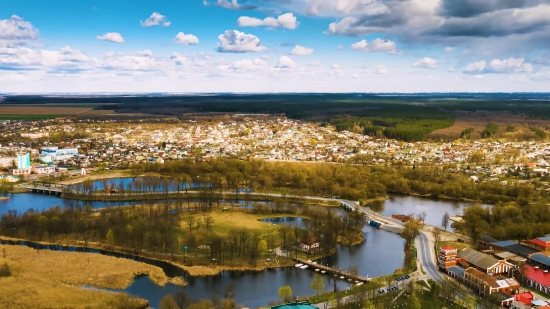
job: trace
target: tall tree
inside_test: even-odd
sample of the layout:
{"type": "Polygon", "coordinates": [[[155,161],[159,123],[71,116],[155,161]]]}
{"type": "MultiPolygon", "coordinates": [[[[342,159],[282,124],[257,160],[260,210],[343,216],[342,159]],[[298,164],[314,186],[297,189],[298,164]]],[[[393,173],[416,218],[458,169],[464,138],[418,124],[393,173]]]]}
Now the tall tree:
{"type": "Polygon", "coordinates": [[[324,290],[324,282],[322,277],[320,274],[316,273],[314,278],[312,282],[311,283],[311,288],[315,291],[317,295],[324,290]]]}
{"type": "Polygon", "coordinates": [[[444,228],[446,232],[449,224],[450,216],[447,211],[446,213],[445,211],[445,213],[442,218],[442,221],[441,226],[444,227],[444,228]]]}
{"type": "Polygon", "coordinates": [[[290,286],[283,286],[279,288],[278,295],[282,302],[287,302],[291,301],[292,297],[292,290],[290,286]]]}

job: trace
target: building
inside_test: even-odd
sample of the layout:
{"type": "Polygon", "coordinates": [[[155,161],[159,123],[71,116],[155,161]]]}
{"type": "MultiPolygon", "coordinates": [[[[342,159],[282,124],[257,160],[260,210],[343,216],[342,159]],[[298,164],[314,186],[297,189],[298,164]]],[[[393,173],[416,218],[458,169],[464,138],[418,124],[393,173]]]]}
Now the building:
{"type": "Polygon", "coordinates": [[[24,153],[26,154],[21,154],[17,155],[17,168],[20,169],[25,169],[31,167],[30,154],[31,153],[24,153]]]}
{"type": "Polygon", "coordinates": [[[525,268],[526,286],[533,288],[541,292],[546,294],[550,294],[550,273],[546,270],[541,269],[537,266],[526,265],[525,268]]]}
{"type": "Polygon", "coordinates": [[[18,176],[25,176],[30,175],[32,171],[32,167],[26,167],[28,168],[18,169],[13,169],[12,174],[18,176]]]}
{"type": "Polygon", "coordinates": [[[36,139],[47,137],[49,136],[49,132],[44,132],[40,133],[20,133],[21,137],[25,138],[36,139]]]}
{"type": "Polygon", "coordinates": [[[56,167],[54,166],[40,165],[39,165],[32,167],[33,174],[48,174],[55,173],[56,171],[56,167]]]}
{"type": "Polygon", "coordinates": [[[78,156],[78,148],[64,148],[60,149],[57,147],[46,147],[41,149],[41,153],[39,157],[40,161],[44,163],[51,163],[55,161],[71,159],[75,156],[78,156]]]}
{"type": "Polygon", "coordinates": [[[546,255],[550,255],[550,237],[542,237],[534,239],[525,241],[521,243],[527,246],[537,250],[546,255]]]}
{"type": "Polygon", "coordinates": [[[314,237],[315,238],[313,238],[309,240],[305,239],[298,242],[298,245],[301,250],[309,252],[309,251],[313,251],[315,252],[319,247],[320,249],[320,243],[318,239],[314,237]]]}
{"type": "Polygon", "coordinates": [[[270,307],[270,309],[320,309],[317,307],[308,302],[293,302],[295,303],[291,303],[283,304],[279,305],[270,307]]]}
{"type": "Polygon", "coordinates": [[[542,268],[543,269],[550,270],[550,257],[546,255],[542,254],[534,254],[530,256],[529,261],[533,266],[538,266],[542,268]]]}
{"type": "Polygon", "coordinates": [[[14,183],[19,181],[19,177],[18,176],[10,175],[0,175],[0,181],[5,181],[10,183],[14,183]]]}
{"type": "Polygon", "coordinates": [[[489,255],[469,248],[466,248],[457,253],[457,263],[464,268],[473,267],[491,276],[501,274],[508,274],[509,270],[513,269],[514,265],[510,263],[505,260],[499,260],[489,255]]]}
{"type": "Polygon", "coordinates": [[[443,246],[441,247],[440,248],[440,252],[438,261],[438,265],[441,270],[456,266],[457,249],[451,246],[443,246]]]}
{"type": "Polygon", "coordinates": [[[0,167],[7,168],[12,167],[17,165],[17,157],[0,157],[0,167]]]}
{"type": "Polygon", "coordinates": [[[515,294],[519,292],[520,284],[514,278],[498,279],[487,274],[475,268],[471,267],[464,271],[464,281],[471,286],[477,290],[480,295],[486,296],[494,293],[501,292],[506,294],[511,295],[515,294]]]}

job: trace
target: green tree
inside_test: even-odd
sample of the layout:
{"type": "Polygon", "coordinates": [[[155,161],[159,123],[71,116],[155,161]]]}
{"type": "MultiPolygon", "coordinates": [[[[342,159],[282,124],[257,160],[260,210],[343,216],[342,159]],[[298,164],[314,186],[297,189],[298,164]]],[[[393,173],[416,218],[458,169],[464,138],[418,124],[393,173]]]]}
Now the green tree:
{"type": "Polygon", "coordinates": [[[290,286],[283,286],[279,288],[278,294],[281,301],[286,302],[290,301],[292,297],[292,290],[290,286]]]}
{"type": "Polygon", "coordinates": [[[112,229],[109,229],[109,230],[106,236],[106,242],[111,245],[114,245],[115,241],[115,237],[114,233],[112,229]]]}
{"type": "Polygon", "coordinates": [[[315,291],[318,296],[320,294],[318,293],[324,290],[324,282],[322,276],[316,272],[315,277],[311,283],[311,288],[315,291]]]}
{"type": "Polygon", "coordinates": [[[267,242],[263,239],[259,241],[258,246],[258,252],[260,255],[260,256],[264,254],[267,250],[267,242]]]}
{"type": "Polygon", "coordinates": [[[412,309],[420,309],[422,308],[421,304],[419,300],[416,296],[412,296],[409,303],[409,308],[412,309]]]}

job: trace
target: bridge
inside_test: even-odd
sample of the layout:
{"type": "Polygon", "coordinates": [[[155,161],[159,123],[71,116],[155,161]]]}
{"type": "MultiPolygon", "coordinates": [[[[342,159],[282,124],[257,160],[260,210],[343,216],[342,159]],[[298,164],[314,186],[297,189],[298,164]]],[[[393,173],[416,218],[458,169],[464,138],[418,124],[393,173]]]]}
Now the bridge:
{"type": "Polygon", "coordinates": [[[56,184],[36,183],[32,183],[34,184],[20,186],[35,193],[48,194],[59,196],[63,193],[63,189],[68,186],[64,185],[56,184]]]}

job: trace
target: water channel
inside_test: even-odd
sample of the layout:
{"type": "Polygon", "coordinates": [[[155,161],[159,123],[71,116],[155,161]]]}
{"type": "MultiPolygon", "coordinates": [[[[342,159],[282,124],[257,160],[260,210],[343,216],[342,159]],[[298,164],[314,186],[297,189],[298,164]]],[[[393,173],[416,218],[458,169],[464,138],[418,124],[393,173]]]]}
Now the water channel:
{"type": "MultiPolygon", "coordinates": [[[[246,307],[254,308],[267,305],[271,301],[277,301],[278,287],[290,284],[294,295],[301,297],[315,294],[310,286],[315,274],[313,270],[288,267],[255,272],[251,271],[240,271],[224,272],[216,276],[202,277],[193,277],[183,274],[188,286],[180,287],[169,283],[163,287],[158,286],[145,276],[139,277],[124,291],[148,300],[153,308],[158,308],[159,301],[166,295],[183,289],[193,299],[210,298],[216,293],[222,295],[225,287],[230,283],[236,283],[236,302],[246,307]]],[[[338,245],[336,253],[317,262],[342,269],[347,269],[351,266],[358,266],[359,275],[373,277],[391,274],[396,269],[402,267],[403,259],[403,245],[404,241],[400,236],[365,225],[363,232],[366,241],[359,245],[352,247],[338,245]]],[[[402,214],[427,212],[426,223],[436,225],[440,224],[442,215],[447,212],[451,215],[459,215],[470,203],[433,200],[408,196],[392,196],[385,204],[382,213],[386,215],[397,213],[402,214]]],[[[54,206],[63,206],[66,200],[50,195],[27,193],[13,194],[6,200],[0,201],[0,215],[12,209],[24,212],[30,208],[41,210],[54,206]]],[[[333,277],[325,275],[325,290],[329,291],[333,289],[335,284],[338,289],[344,289],[348,287],[348,283],[343,281],[334,281],[333,277]]],[[[299,226],[304,219],[298,218],[280,218],[265,220],[272,224],[283,224],[299,226]]],[[[138,201],[131,202],[90,202],[94,208],[143,203],[138,201]]],[[[110,182],[122,181],[126,184],[131,181],[131,177],[118,180],[110,180],[110,182]]],[[[101,181],[96,181],[96,186],[101,186],[101,181]]]]}

